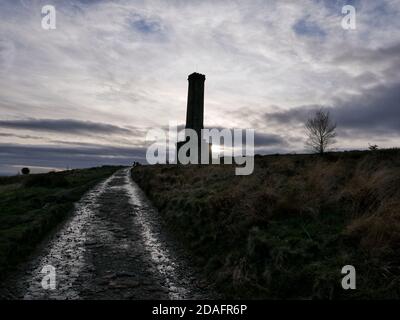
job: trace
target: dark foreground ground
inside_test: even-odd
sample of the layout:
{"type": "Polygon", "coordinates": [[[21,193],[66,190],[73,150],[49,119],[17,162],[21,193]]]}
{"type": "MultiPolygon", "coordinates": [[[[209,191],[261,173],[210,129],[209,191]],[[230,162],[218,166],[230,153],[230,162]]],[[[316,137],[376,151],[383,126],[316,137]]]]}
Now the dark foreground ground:
{"type": "Polygon", "coordinates": [[[70,216],[36,251],[28,262],[20,265],[3,283],[0,289],[0,297],[4,299],[190,299],[200,299],[215,297],[208,286],[188,263],[189,259],[177,243],[164,232],[160,218],[137,185],[131,179],[129,169],[120,169],[110,177],[93,187],[76,203],[70,216]],[[45,290],[41,284],[43,276],[41,269],[48,264],[56,269],[56,290],[45,290]]]}
{"type": "Polygon", "coordinates": [[[198,166],[174,166],[170,165],[140,166],[133,169],[106,167],[27,177],[0,178],[0,263],[2,279],[0,290],[0,299],[188,299],[226,297],[230,298],[307,299],[315,298],[328,299],[398,299],[400,295],[400,150],[382,150],[371,152],[352,152],[328,154],[322,157],[313,155],[284,155],[257,157],[255,171],[251,176],[235,176],[232,165],[198,166]],[[41,286],[42,268],[48,264],[56,268],[57,290],[46,290],[41,286]],[[343,290],[341,268],[352,264],[356,269],[357,290],[343,290]]]}
{"type": "Polygon", "coordinates": [[[39,243],[58,225],[67,218],[72,211],[75,202],[81,198],[83,194],[97,183],[114,173],[119,167],[104,166],[97,168],[67,171],[55,173],[30,175],[26,176],[0,177],[0,281],[7,277],[8,272],[13,270],[18,263],[26,261],[27,257],[31,254],[39,243]]]}
{"type": "Polygon", "coordinates": [[[284,155],[257,157],[255,171],[251,176],[235,176],[233,167],[229,165],[199,166],[176,166],[170,165],[140,166],[132,169],[132,176],[152,201],[167,224],[170,232],[183,242],[208,279],[215,282],[218,289],[224,296],[236,298],[308,299],[312,298],[333,299],[400,299],[400,150],[382,150],[371,152],[349,152],[328,154],[322,157],[314,155],[284,155]],[[346,265],[353,265],[356,269],[357,290],[343,290],[341,269],[346,265]]]}

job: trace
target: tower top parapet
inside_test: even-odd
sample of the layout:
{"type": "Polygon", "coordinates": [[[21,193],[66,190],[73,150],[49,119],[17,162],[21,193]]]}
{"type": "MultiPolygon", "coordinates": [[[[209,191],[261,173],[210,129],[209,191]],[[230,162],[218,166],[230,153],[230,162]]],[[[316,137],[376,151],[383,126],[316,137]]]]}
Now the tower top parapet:
{"type": "Polygon", "coordinates": [[[193,73],[188,76],[188,80],[193,80],[197,79],[205,81],[204,80],[206,79],[205,75],[195,72],[193,73]]]}

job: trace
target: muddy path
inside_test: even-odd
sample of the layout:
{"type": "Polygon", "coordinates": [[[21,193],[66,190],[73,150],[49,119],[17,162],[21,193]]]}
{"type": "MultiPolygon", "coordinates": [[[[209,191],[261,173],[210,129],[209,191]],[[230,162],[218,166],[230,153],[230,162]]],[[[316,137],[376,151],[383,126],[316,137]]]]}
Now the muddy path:
{"type": "Polygon", "coordinates": [[[179,245],[164,232],[157,213],[138,186],[131,179],[129,169],[122,169],[84,195],[76,205],[73,215],[49,240],[36,256],[21,270],[11,278],[6,288],[8,298],[23,299],[205,299],[214,297],[209,286],[197,280],[196,272],[189,266],[188,259],[179,245]],[[51,264],[55,269],[56,289],[44,289],[41,283],[45,274],[41,273],[43,267],[51,264]]]}

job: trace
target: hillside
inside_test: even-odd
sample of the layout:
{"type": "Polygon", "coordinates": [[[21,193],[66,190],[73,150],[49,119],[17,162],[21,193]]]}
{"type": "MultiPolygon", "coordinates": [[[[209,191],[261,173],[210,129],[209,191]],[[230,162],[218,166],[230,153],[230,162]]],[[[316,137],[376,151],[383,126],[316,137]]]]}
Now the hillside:
{"type": "Polygon", "coordinates": [[[101,180],[106,178],[121,167],[104,166],[97,168],[64,171],[55,173],[39,174],[24,176],[0,177],[0,281],[19,263],[25,261],[34,250],[39,242],[54,228],[67,217],[73,208],[74,202],[78,201],[84,193],[101,180]]]}
{"type": "Polygon", "coordinates": [[[195,263],[204,269],[204,275],[215,282],[218,288],[226,297],[243,298],[329,298],[336,299],[359,298],[400,298],[399,248],[400,238],[400,150],[382,150],[378,151],[331,153],[322,157],[314,155],[281,155],[256,157],[254,174],[247,176],[235,176],[233,165],[195,166],[174,166],[170,165],[140,166],[132,169],[132,177],[146,193],[160,212],[166,223],[167,228],[181,241],[186,244],[186,249],[193,255],[195,263]],[[357,289],[344,291],[341,286],[341,267],[351,264],[357,270],[357,289]]]}

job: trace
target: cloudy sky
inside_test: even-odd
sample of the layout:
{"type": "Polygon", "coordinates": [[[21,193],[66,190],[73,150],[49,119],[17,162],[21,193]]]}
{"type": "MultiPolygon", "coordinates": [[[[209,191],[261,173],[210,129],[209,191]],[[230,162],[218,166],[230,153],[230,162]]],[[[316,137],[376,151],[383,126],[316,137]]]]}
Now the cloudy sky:
{"type": "Polygon", "coordinates": [[[0,0],[0,174],[14,174],[24,165],[40,171],[107,164],[126,164],[143,159],[145,152],[145,135],[148,129],[166,127],[171,120],[183,124],[185,120],[188,74],[196,71],[206,75],[205,100],[205,123],[206,127],[251,128],[256,129],[256,153],[304,152],[304,121],[316,108],[323,107],[331,112],[338,124],[337,149],[366,149],[369,143],[385,147],[400,146],[400,0],[373,1],[319,0],[312,1],[222,0],[81,1],[0,0]],[[49,4],[56,8],[56,30],[44,30],[41,25],[41,7],[49,4]],[[341,27],[342,7],[348,3],[356,8],[356,30],[346,30],[341,27]]]}

